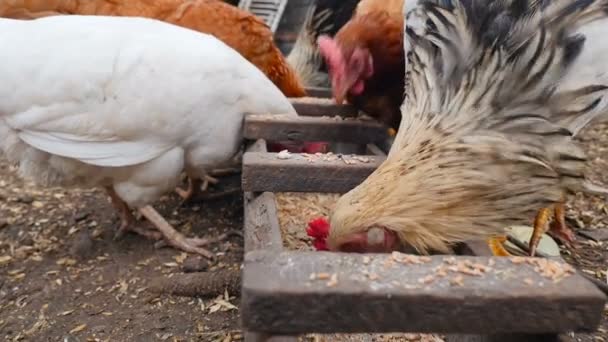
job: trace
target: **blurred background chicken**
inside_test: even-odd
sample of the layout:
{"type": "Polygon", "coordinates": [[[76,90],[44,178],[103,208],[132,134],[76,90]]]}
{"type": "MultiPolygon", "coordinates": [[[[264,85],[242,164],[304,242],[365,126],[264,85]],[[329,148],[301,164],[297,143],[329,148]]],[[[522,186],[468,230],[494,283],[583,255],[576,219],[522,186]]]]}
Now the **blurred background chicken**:
{"type": "Polygon", "coordinates": [[[293,66],[298,73],[302,81],[306,86],[315,87],[330,87],[331,85],[327,72],[327,66],[320,53],[317,43],[317,39],[322,35],[326,35],[333,36],[348,22],[360,0],[316,0],[308,10],[304,22],[293,47],[287,57],[289,64],[293,66]]]}
{"type": "Polygon", "coordinates": [[[551,208],[562,200],[564,194],[579,191],[608,195],[607,190],[591,184],[585,178],[585,155],[572,138],[576,132],[606,113],[608,80],[599,60],[608,53],[608,45],[602,42],[601,33],[607,31],[608,0],[576,1],[558,0],[543,4],[541,11],[536,2],[516,1],[493,1],[481,7],[477,1],[421,1],[409,19],[406,42],[412,46],[408,49],[407,98],[402,107],[403,116],[398,135],[385,162],[361,184],[340,198],[331,217],[331,227],[322,227],[319,237],[327,239],[327,249],[354,252],[382,252],[411,247],[422,253],[436,252],[449,253],[452,245],[465,240],[502,235],[506,227],[536,220],[535,229],[548,212],[538,207],[551,208]]]}
{"type": "Polygon", "coordinates": [[[242,122],[246,113],[296,115],[294,108],[277,87],[257,68],[232,49],[212,36],[143,17],[75,16],[54,16],[33,20],[0,19],[0,44],[12,47],[4,51],[0,73],[0,147],[9,161],[18,167],[20,175],[31,179],[43,186],[105,187],[121,217],[118,235],[130,230],[153,239],[165,239],[168,244],[185,251],[213,257],[203,246],[209,242],[205,239],[185,238],[166,222],[149,204],[176,186],[182,170],[193,180],[230,161],[242,144],[242,122]],[[130,211],[137,208],[159,231],[151,231],[138,227],[130,211]]]}
{"type": "Polygon", "coordinates": [[[403,36],[404,22],[403,18],[404,0],[363,0],[358,3],[354,16],[337,33],[333,39],[328,36],[321,36],[318,41],[320,51],[328,66],[334,97],[339,104],[346,100],[367,114],[378,119],[394,129],[398,129],[401,115],[399,108],[404,99],[404,83],[405,61],[403,49],[403,36]]]}

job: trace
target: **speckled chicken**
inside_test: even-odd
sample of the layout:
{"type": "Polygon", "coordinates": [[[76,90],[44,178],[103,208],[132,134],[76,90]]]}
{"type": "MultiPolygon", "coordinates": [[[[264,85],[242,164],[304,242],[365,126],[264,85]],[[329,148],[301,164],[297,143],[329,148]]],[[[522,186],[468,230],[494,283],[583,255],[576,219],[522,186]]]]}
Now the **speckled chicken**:
{"type": "Polygon", "coordinates": [[[68,15],[26,20],[0,19],[0,44],[5,47],[0,68],[0,146],[10,162],[17,166],[21,175],[32,179],[43,186],[102,187],[106,189],[121,217],[119,232],[133,231],[154,239],[164,238],[171,245],[182,250],[212,257],[210,252],[201,247],[209,242],[204,239],[184,237],[173,228],[149,205],[167,191],[174,189],[183,170],[192,178],[197,179],[207,171],[227,164],[242,145],[242,122],[247,113],[297,115],[289,101],[263,73],[234,50],[212,36],[151,19],[127,17],[85,16],[68,15]],[[130,208],[139,210],[160,232],[141,229],[133,219],[130,208]]]}
{"type": "Polygon", "coordinates": [[[585,155],[573,139],[573,135],[595,118],[606,113],[608,81],[603,72],[597,70],[598,60],[608,53],[608,45],[601,40],[591,42],[587,39],[607,31],[608,0],[559,0],[543,3],[542,8],[524,1],[493,1],[484,6],[475,6],[476,1],[420,1],[417,9],[410,13],[406,32],[407,76],[406,82],[407,96],[401,109],[403,116],[397,137],[385,162],[361,184],[340,198],[331,217],[331,228],[327,234],[327,249],[356,252],[383,252],[411,247],[422,253],[451,251],[452,244],[469,239],[490,238],[503,234],[506,226],[539,220],[554,203],[559,203],[566,192],[585,191],[607,194],[607,190],[590,184],[585,177],[585,155]],[[498,17],[506,12],[512,15],[498,17]]]}

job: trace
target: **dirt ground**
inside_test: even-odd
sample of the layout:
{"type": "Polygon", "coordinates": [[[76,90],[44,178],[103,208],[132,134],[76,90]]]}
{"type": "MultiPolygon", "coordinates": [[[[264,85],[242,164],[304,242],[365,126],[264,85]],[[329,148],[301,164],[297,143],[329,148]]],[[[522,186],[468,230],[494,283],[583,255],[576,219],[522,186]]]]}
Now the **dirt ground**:
{"type": "MultiPolygon", "coordinates": [[[[0,165],[0,266],[0,340],[59,341],[67,337],[69,341],[99,340],[104,341],[183,341],[187,340],[226,341],[227,336],[238,337],[238,302],[235,297],[236,293],[204,300],[172,296],[159,296],[145,290],[153,279],[181,272],[182,265],[198,259],[186,260],[187,255],[170,248],[154,249],[153,242],[135,235],[128,235],[118,241],[113,241],[114,229],[119,221],[103,192],[95,191],[41,190],[18,179],[3,161],[0,165]]],[[[162,199],[155,207],[172,224],[188,234],[213,237],[230,230],[242,228],[242,197],[237,195],[218,200],[199,202],[179,207],[178,196],[172,195],[162,199]]],[[[242,238],[236,237],[209,247],[218,254],[218,260],[208,269],[239,268],[242,257],[242,238]]],[[[240,180],[236,177],[218,185],[217,190],[238,186],[240,180]]]]}
{"type": "MultiPolygon", "coordinates": [[[[0,339],[7,341],[235,341],[242,339],[238,319],[238,293],[227,293],[215,298],[197,299],[155,294],[147,290],[153,280],[181,272],[185,264],[204,270],[207,266],[198,259],[169,248],[154,248],[153,243],[138,236],[129,235],[118,241],[112,241],[118,219],[104,194],[96,190],[88,191],[57,189],[41,189],[19,179],[4,161],[0,159],[0,339]]],[[[238,194],[220,199],[197,201],[180,207],[177,195],[171,194],[154,206],[181,231],[191,235],[214,237],[228,231],[242,228],[242,197],[238,194]]],[[[608,207],[605,199],[581,195],[569,198],[568,213],[569,225],[580,232],[584,229],[596,235],[608,236],[608,207]]],[[[566,260],[605,282],[608,261],[608,241],[595,241],[579,234],[577,244],[563,250],[566,260]]],[[[592,179],[608,185],[608,126],[604,124],[584,133],[582,141],[589,155],[592,179]]],[[[217,261],[208,266],[209,270],[240,267],[243,240],[236,236],[210,247],[218,256],[217,261]]],[[[575,335],[576,341],[608,342],[608,309],[600,328],[595,334],[575,335]]],[[[211,193],[239,187],[239,176],[232,176],[213,187],[211,193]]]]}

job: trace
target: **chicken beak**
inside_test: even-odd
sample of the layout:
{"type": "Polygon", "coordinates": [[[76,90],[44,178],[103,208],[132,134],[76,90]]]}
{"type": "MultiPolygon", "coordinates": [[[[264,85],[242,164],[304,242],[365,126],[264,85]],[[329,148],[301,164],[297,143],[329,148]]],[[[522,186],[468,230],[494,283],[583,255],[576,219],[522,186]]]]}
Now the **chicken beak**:
{"type": "MultiPolygon", "coordinates": [[[[334,98],[337,104],[342,104],[346,99],[349,93],[353,93],[356,84],[361,79],[361,75],[355,71],[344,68],[336,73],[332,78],[332,86],[334,98]]],[[[356,90],[354,93],[357,94],[356,90]]]]}
{"type": "Polygon", "coordinates": [[[353,86],[357,82],[358,76],[344,70],[341,74],[336,75],[333,78],[332,82],[333,96],[337,104],[343,104],[345,101],[348,93],[353,86]]]}
{"type": "Polygon", "coordinates": [[[334,97],[336,104],[341,105],[344,103],[344,95],[334,95],[334,97]]]}
{"type": "Polygon", "coordinates": [[[339,105],[343,104],[345,100],[346,94],[348,88],[346,87],[345,86],[344,78],[339,76],[336,76],[332,81],[332,91],[335,102],[339,105]]]}

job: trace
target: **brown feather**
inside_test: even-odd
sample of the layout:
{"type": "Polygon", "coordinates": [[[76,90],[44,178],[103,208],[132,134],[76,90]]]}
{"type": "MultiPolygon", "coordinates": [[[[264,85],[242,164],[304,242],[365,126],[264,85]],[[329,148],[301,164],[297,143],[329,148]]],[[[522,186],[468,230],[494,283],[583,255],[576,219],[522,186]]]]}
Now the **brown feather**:
{"type": "Polygon", "coordinates": [[[213,35],[237,51],[266,74],[271,81],[288,97],[301,97],[306,95],[305,89],[298,76],[274,43],[272,32],[261,19],[252,14],[237,8],[219,0],[14,0],[0,3],[0,16],[19,19],[32,19],[49,15],[68,14],[122,16],[138,16],[161,20],[190,29],[213,35]]]}

